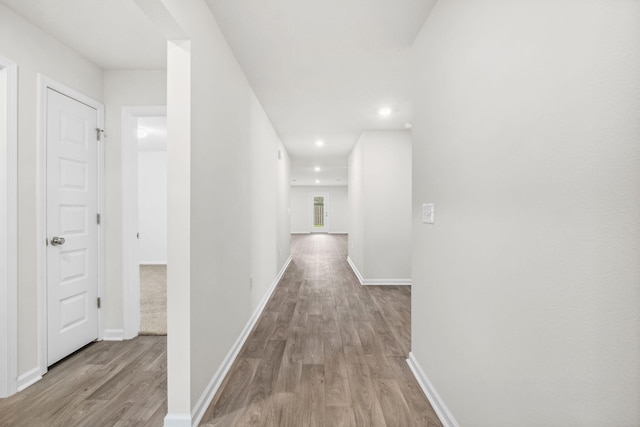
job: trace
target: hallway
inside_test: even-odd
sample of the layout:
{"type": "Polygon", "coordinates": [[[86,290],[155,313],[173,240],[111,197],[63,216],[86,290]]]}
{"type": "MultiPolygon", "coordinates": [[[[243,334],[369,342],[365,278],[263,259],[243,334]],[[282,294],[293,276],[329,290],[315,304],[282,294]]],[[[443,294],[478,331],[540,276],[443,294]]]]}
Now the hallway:
{"type": "Polygon", "coordinates": [[[347,235],[310,234],[292,236],[292,261],[232,368],[201,422],[205,426],[441,426],[439,421],[411,373],[405,361],[410,349],[410,288],[391,286],[361,286],[347,264],[347,235]]]}

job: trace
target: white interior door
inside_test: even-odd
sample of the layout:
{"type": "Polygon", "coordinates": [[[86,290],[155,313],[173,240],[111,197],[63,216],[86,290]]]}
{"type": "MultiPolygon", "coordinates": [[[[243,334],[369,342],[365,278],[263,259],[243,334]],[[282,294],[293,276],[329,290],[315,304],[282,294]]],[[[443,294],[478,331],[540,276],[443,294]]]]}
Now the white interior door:
{"type": "Polygon", "coordinates": [[[329,220],[328,199],[326,195],[322,194],[316,194],[311,196],[311,209],[312,213],[311,224],[311,232],[328,232],[329,228],[329,220]]]}
{"type": "Polygon", "coordinates": [[[48,333],[47,358],[50,365],[96,339],[98,335],[98,238],[97,211],[98,207],[97,128],[97,110],[48,88],[47,99],[46,152],[46,224],[48,245],[46,258],[47,264],[47,315],[48,333]]]}

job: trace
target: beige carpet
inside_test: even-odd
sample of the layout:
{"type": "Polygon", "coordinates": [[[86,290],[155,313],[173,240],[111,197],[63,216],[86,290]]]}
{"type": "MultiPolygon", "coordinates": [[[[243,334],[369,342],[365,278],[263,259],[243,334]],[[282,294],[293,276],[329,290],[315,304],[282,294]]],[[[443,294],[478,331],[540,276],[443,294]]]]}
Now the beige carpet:
{"type": "Polygon", "coordinates": [[[167,307],[166,288],[166,265],[140,265],[140,302],[141,310],[140,335],[167,335],[167,307]]]}

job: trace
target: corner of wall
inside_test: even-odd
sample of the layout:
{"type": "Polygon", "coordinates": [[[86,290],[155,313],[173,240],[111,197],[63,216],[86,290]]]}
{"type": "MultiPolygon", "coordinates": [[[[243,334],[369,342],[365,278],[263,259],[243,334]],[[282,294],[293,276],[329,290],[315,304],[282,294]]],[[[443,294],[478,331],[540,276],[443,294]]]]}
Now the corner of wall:
{"type": "Polygon", "coordinates": [[[420,366],[412,351],[407,359],[407,363],[418,383],[425,394],[436,414],[442,423],[444,427],[459,427],[459,425],[450,411],[444,401],[420,366]]]}

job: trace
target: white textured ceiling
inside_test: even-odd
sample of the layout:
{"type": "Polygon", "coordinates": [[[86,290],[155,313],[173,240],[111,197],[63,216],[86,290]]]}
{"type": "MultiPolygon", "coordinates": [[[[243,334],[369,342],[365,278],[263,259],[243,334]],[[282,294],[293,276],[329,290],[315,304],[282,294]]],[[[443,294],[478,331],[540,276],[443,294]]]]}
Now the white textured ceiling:
{"type": "Polygon", "coordinates": [[[29,21],[104,69],[166,69],[166,40],[153,24],[135,4],[132,0],[0,0],[4,4],[29,21]]]}
{"type": "MultiPolygon", "coordinates": [[[[343,185],[347,179],[347,157],[361,132],[372,129],[404,129],[405,123],[411,121],[411,100],[409,78],[410,46],[436,0],[207,0],[209,5],[266,112],[292,158],[293,185],[315,184],[316,178],[324,185],[343,185]],[[388,105],[393,113],[387,118],[378,117],[377,109],[388,105]],[[314,143],[318,138],[325,141],[324,147],[318,148],[314,143]],[[321,172],[314,172],[314,166],[321,166],[321,172]]],[[[4,4],[67,45],[105,69],[143,69],[164,68],[166,43],[161,34],[131,0],[0,0],[4,4]]]]}
{"type": "Polygon", "coordinates": [[[345,184],[347,176],[347,157],[361,132],[367,129],[404,129],[405,123],[411,121],[411,99],[409,79],[410,47],[436,0],[207,0],[209,5],[262,104],[292,157],[292,179],[298,180],[293,184],[314,184],[316,177],[324,184],[345,184]],[[390,117],[382,118],[377,115],[378,109],[386,104],[393,110],[390,117]],[[313,144],[318,137],[325,141],[325,147],[318,148],[313,144]],[[314,165],[322,166],[327,172],[314,173],[314,165]]]}

